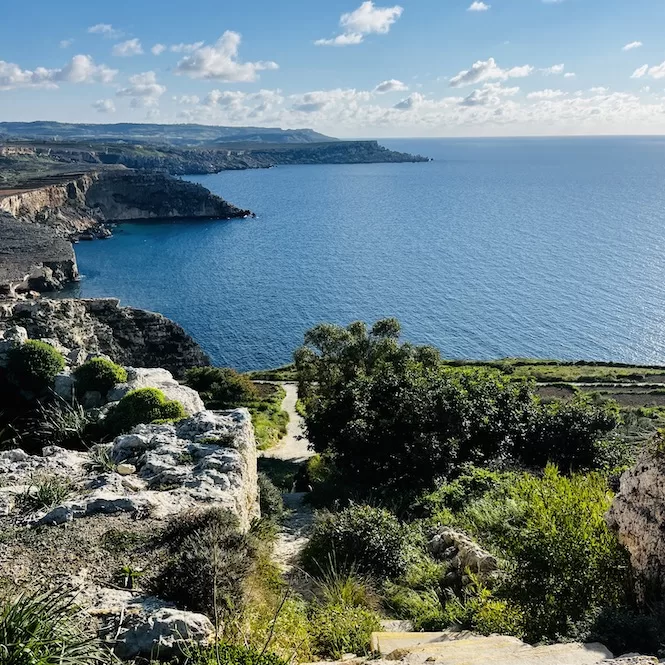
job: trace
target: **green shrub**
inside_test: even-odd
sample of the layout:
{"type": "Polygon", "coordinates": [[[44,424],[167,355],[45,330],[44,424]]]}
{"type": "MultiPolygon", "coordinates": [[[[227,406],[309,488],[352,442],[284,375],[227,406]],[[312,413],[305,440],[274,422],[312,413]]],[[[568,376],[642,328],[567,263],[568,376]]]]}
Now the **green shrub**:
{"type": "Polygon", "coordinates": [[[495,593],[523,611],[525,634],[529,640],[553,639],[570,634],[596,607],[616,607],[626,600],[631,581],[628,555],[606,524],[604,518],[612,499],[604,476],[598,473],[562,477],[554,466],[548,466],[541,478],[527,474],[517,477],[513,485],[487,494],[463,511],[459,522],[483,544],[497,551],[506,562],[507,576],[495,593]]]}
{"type": "Polygon", "coordinates": [[[283,516],[284,510],[284,505],[281,491],[277,488],[265,473],[260,472],[258,475],[258,483],[261,515],[273,519],[279,519],[283,516]]]}
{"type": "Polygon", "coordinates": [[[410,554],[411,536],[409,531],[393,514],[386,510],[365,505],[353,505],[338,513],[322,513],[318,515],[310,540],[303,552],[303,564],[306,571],[315,576],[320,576],[332,565],[347,570],[353,567],[360,575],[372,577],[378,580],[399,576],[406,571],[410,554]]]}
{"type": "Polygon", "coordinates": [[[230,368],[204,367],[190,368],[186,373],[186,381],[187,385],[198,391],[205,402],[214,402],[215,406],[223,408],[241,405],[246,402],[258,399],[259,393],[254,383],[245,375],[239,373],[235,370],[230,368]]]}
{"type": "Polygon", "coordinates": [[[282,658],[268,651],[261,651],[251,647],[227,644],[220,644],[186,654],[187,656],[187,662],[191,665],[287,665],[289,661],[282,658]]]}
{"type": "Polygon", "coordinates": [[[448,624],[444,615],[443,606],[438,594],[434,589],[416,590],[408,586],[387,582],[384,588],[385,602],[392,615],[400,619],[411,620],[416,631],[433,631],[440,630],[448,624]]]}
{"type": "Polygon", "coordinates": [[[240,533],[237,518],[227,511],[216,508],[177,516],[166,529],[162,539],[171,555],[169,561],[152,582],[152,592],[159,597],[175,602],[178,607],[194,611],[203,612],[218,622],[229,623],[240,615],[244,606],[246,581],[253,569],[257,556],[257,546],[251,535],[240,533]]]}
{"type": "Polygon", "coordinates": [[[129,392],[110,410],[105,420],[105,425],[110,432],[115,434],[129,431],[135,426],[142,423],[150,423],[155,421],[176,420],[186,416],[183,406],[179,402],[172,400],[167,400],[163,392],[155,388],[140,388],[129,392]]]}
{"type": "Polygon", "coordinates": [[[24,435],[24,440],[35,447],[43,448],[45,444],[61,446],[70,449],[86,449],[88,438],[93,435],[93,420],[83,407],[77,402],[70,403],[58,396],[57,399],[39,405],[36,411],[36,416],[31,419],[30,432],[24,435]]]}
{"type": "Polygon", "coordinates": [[[39,392],[51,386],[56,375],[63,371],[65,363],[63,355],[49,344],[36,340],[28,340],[22,345],[10,351],[8,362],[8,371],[21,388],[32,391],[39,392]]]}
{"type": "Polygon", "coordinates": [[[371,610],[361,607],[336,604],[327,604],[316,608],[311,617],[311,629],[314,649],[322,657],[337,659],[348,653],[354,653],[360,655],[368,654],[370,650],[371,633],[381,629],[378,615],[371,610]]]}
{"type": "Polygon", "coordinates": [[[105,650],[99,641],[85,631],[72,595],[61,590],[42,592],[24,592],[15,597],[0,601],[0,662],[4,665],[99,665],[117,662],[109,652],[105,650]]]}
{"type": "Polygon", "coordinates": [[[78,392],[82,394],[88,391],[97,391],[104,395],[118,383],[123,383],[127,381],[127,373],[124,368],[108,359],[102,358],[94,358],[89,360],[75,370],[74,375],[78,392]]]}

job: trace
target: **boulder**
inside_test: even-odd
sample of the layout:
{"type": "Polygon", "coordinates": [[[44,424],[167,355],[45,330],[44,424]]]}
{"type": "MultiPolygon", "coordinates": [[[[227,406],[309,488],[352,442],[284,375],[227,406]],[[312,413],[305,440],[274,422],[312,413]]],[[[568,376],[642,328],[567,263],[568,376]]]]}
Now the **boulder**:
{"type": "Polygon", "coordinates": [[[116,656],[124,660],[139,658],[164,661],[181,658],[188,649],[209,644],[214,635],[214,628],[211,622],[205,615],[179,610],[172,605],[156,598],[137,595],[129,591],[101,588],[95,590],[91,595],[89,613],[100,621],[100,634],[112,649],[116,656]]]}
{"type": "Polygon", "coordinates": [[[198,392],[177,382],[168,370],[160,368],[137,368],[127,367],[128,379],[126,383],[119,384],[108,392],[107,401],[118,401],[131,390],[149,387],[156,388],[162,391],[168,399],[179,401],[188,415],[192,415],[205,409],[205,406],[198,392]]]}
{"type": "Polygon", "coordinates": [[[57,375],[54,380],[54,390],[57,395],[67,402],[71,402],[75,394],[75,381],[72,375],[67,372],[64,372],[57,375]]]}
{"type": "Polygon", "coordinates": [[[489,575],[497,571],[498,567],[497,559],[464,534],[448,527],[444,527],[430,540],[429,547],[432,554],[437,558],[449,560],[452,568],[462,576],[468,570],[476,574],[489,575]]]}

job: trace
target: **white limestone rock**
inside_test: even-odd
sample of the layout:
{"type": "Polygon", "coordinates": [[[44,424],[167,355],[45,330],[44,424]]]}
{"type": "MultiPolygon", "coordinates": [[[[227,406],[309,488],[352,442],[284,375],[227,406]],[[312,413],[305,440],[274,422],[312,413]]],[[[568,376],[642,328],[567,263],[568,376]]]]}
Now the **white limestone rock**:
{"type": "Polygon", "coordinates": [[[173,605],[152,597],[141,596],[128,591],[100,588],[88,592],[90,614],[101,621],[100,634],[114,651],[115,655],[125,661],[137,658],[167,660],[182,657],[184,651],[193,646],[204,646],[212,640],[214,633],[214,628],[211,622],[205,615],[176,609],[173,605]]]}
{"type": "Polygon", "coordinates": [[[168,370],[160,368],[137,368],[127,367],[128,379],[126,383],[118,384],[106,396],[108,401],[117,401],[132,390],[140,388],[151,387],[161,390],[168,399],[179,401],[188,415],[192,415],[205,409],[205,406],[198,392],[177,382],[168,370]]]}

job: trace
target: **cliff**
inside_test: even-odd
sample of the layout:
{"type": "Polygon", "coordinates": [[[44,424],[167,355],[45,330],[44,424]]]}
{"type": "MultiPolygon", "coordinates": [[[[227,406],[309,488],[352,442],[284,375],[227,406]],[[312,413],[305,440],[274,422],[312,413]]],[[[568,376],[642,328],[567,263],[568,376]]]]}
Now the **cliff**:
{"type": "Polygon", "coordinates": [[[125,169],[113,169],[47,177],[24,184],[21,188],[0,190],[0,209],[23,221],[49,226],[62,236],[72,236],[97,228],[105,222],[165,218],[173,219],[196,218],[227,219],[250,216],[252,212],[237,208],[199,185],[174,178],[162,173],[142,173],[125,169]]]}
{"type": "Polygon", "coordinates": [[[76,279],[78,275],[76,260],[71,243],[59,236],[51,229],[40,224],[26,224],[17,220],[7,213],[0,212],[0,291],[13,295],[17,289],[30,289],[42,291],[56,290],[65,283],[76,279]]]}
{"type": "Polygon", "coordinates": [[[177,324],[160,314],[128,307],[120,307],[118,299],[67,299],[57,300],[42,299],[34,301],[10,301],[0,306],[0,332],[17,325],[26,329],[31,339],[56,339],[62,346],[85,354],[102,353],[120,364],[146,368],[163,367],[179,377],[188,367],[209,365],[208,357],[193,339],[177,324]]]}

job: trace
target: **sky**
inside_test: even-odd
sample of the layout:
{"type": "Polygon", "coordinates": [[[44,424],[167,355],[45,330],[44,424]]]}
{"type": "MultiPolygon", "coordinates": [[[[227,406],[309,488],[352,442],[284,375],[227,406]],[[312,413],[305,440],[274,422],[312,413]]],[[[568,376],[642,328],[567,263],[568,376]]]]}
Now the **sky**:
{"type": "Polygon", "coordinates": [[[3,5],[0,50],[0,121],[54,120],[64,122],[156,122],[308,128],[339,137],[416,137],[623,134],[665,134],[665,1],[656,0],[401,0],[396,4],[382,0],[190,0],[185,3],[168,0],[115,0],[110,2],[31,0],[3,5]]]}

